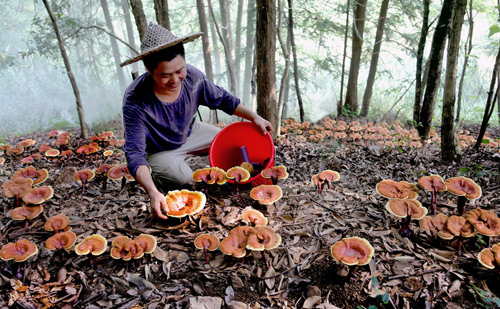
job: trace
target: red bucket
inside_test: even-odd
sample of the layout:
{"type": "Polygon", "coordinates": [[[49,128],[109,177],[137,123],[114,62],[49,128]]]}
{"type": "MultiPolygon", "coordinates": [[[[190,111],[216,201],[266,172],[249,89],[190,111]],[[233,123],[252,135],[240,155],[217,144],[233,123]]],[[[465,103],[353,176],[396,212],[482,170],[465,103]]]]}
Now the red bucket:
{"type": "MultiPolygon", "coordinates": [[[[271,136],[267,131],[265,136],[259,127],[250,122],[237,122],[227,126],[216,135],[211,144],[209,151],[209,162],[212,167],[218,167],[225,170],[235,166],[239,166],[244,161],[241,149],[240,147],[245,146],[247,151],[250,163],[264,164],[267,159],[267,164],[263,165],[263,169],[274,166],[275,162],[275,147],[271,136]]],[[[270,185],[272,180],[264,178],[259,174],[252,177],[248,180],[239,184],[249,184],[256,186],[269,182],[270,185]]],[[[233,180],[228,180],[228,183],[234,184],[233,180]]]]}

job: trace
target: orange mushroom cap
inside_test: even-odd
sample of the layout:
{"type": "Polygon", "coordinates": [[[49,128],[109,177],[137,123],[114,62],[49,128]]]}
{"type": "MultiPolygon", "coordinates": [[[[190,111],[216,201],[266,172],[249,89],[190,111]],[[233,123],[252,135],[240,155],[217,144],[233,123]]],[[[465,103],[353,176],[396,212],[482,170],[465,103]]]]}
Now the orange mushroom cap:
{"type": "Polygon", "coordinates": [[[95,174],[101,174],[107,176],[109,172],[113,167],[118,166],[114,164],[102,164],[95,170],[95,174]]]}
{"type": "Polygon", "coordinates": [[[79,181],[86,182],[93,179],[95,177],[95,173],[92,171],[88,169],[84,170],[80,170],[76,171],[73,177],[73,178],[75,181],[79,181]]]}
{"type": "Polygon", "coordinates": [[[442,230],[446,228],[446,223],[449,217],[443,214],[439,214],[434,217],[428,216],[426,216],[419,220],[419,225],[422,229],[430,232],[434,234],[438,231],[442,230]]]}
{"type": "Polygon", "coordinates": [[[440,192],[446,191],[447,189],[445,182],[441,176],[437,175],[432,175],[428,176],[425,176],[420,178],[418,181],[419,186],[423,189],[427,191],[433,191],[433,189],[435,189],[440,192]]]}
{"type": "Polygon", "coordinates": [[[35,144],[36,142],[35,140],[31,139],[26,139],[17,144],[18,147],[26,148],[31,146],[35,144]]]}
{"type": "Polygon", "coordinates": [[[22,262],[26,260],[30,257],[38,253],[38,248],[35,243],[25,239],[21,239],[13,243],[9,243],[3,246],[0,250],[0,258],[5,261],[12,260],[12,259],[16,262],[22,262]]]}
{"type": "Polygon", "coordinates": [[[70,220],[66,215],[62,214],[57,214],[46,221],[44,225],[44,229],[48,231],[66,231],[66,228],[69,228],[70,220]]]}
{"type": "Polygon", "coordinates": [[[458,196],[464,196],[468,199],[479,199],[482,195],[482,191],[480,186],[471,179],[462,176],[460,177],[453,177],[446,180],[445,183],[449,192],[458,196]]]}
{"type": "Polygon", "coordinates": [[[103,155],[107,157],[112,155],[114,152],[113,150],[105,150],[103,153],[103,155]]]}
{"type": "Polygon", "coordinates": [[[255,226],[247,239],[247,244],[246,248],[250,250],[263,251],[264,249],[269,250],[273,249],[277,247],[281,244],[281,237],[279,234],[275,233],[273,229],[267,226],[255,226]]]}
{"type": "Polygon", "coordinates": [[[218,238],[216,236],[209,234],[201,234],[194,240],[194,244],[197,249],[202,249],[207,248],[208,251],[214,251],[218,248],[220,243],[218,238]]]}
{"type": "Polygon", "coordinates": [[[285,166],[274,166],[269,168],[268,168],[261,171],[261,174],[263,178],[269,179],[274,178],[272,177],[279,179],[287,179],[289,175],[288,174],[285,166]]]}
{"type": "Polygon", "coordinates": [[[238,183],[246,181],[251,178],[250,177],[250,172],[244,168],[243,168],[239,166],[235,166],[227,170],[226,175],[227,179],[234,179],[236,183],[238,183]]]}
{"type": "Polygon", "coordinates": [[[365,239],[357,237],[352,237],[350,238],[344,238],[338,241],[331,246],[331,255],[337,262],[341,262],[349,266],[354,265],[360,265],[360,266],[368,264],[374,254],[374,250],[370,243],[365,239]]]}
{"type": "Polygon", "coordinates": [[[11,212],[11,216],[13,220],[24,220],[29,219],[29,220],[33,219],[39,215],[43,212],[43,208],[42,205],[30,206],[23,205],[23,206],[18,207],[14,208],[11,212]]]}
{"type": "Polygon", "coordinates": [[[376,191],[382,196],[387,198],[412,199],[417,198],[419,191],[417,187],[413,184],[409,183],[405,181],[396,182],[392,180],[383,180],[376,185],[376,191]]]}
{"type": "Polygon", "coordinates": [[[55,250],[68,249],[72,247],[75,243],[76,241],[76,235],[74,232],[70,231],[64,231],[66,232],[57,233],[50,237],[45,241],[45,247],[49,250],[55,250]]]}
{"type": "Polygon", "coordinates": [[[260,204],[267,205],[272,204],[277,201],[282,197],[282,191],[280,187],[276,185],[261,185],[251,189],[250,194],[251,197],[255,200],[259,201],[260,204]]]}
{"type": "Polygon", "coordinates": [[[448,218],[446,225],[447,230],[452,234],[455,236],[461,236],[466,238],[474,236],[475,229],[474,229],[473,225],[462,216],[459,216],[453,215],[448,218]]]}
{"type": "Polygon", "coordinates": [[[340,179],[340,175],[338,172],[330,170],[324,170],[318,174],[319,179],[328,183],[330,183],[333,181],[337,181],[340,179]]]}
{"type": "Polygon", "coordinates": [[[75,252],[79,255],[86,255],[90,253],[96,256],[102,254],[107,248],[107,240],[102,236],[98,234],[94,234],[88,236],[81,242],[75,247],[75,252]]]}
{"type": "MultiPolygon", "coordinates": [[[[119,236],[113,240],[110,251],[110,254],[113,259],[122,259],[123,257],[128,255],[128,252],[125,252],[123,249],[126,243],[127,244],[131,240],[129,237],[125,236],[119,236]]],[[[129,259],[128,257],[129,261],[131,257],[131,254],[129,259]]]]}
{"type": "Polygon", "coordinates": [[[52,147],[48,144],[42,144],[38,149],[38,150],[40,153],[44,153],[47,152],[47,151],[52,149],[52,147]]]}
{"type": "Polygon", "coordinates": [[[250,234],[254,227],[244,226],[237,226],[230,231],[228,236],[221,241],[219,245],[219,250],[227,255],[232,255],[233,257],[240,258],[246,256],[246,250],[247,240],[250,234]]]}
{"type": "Polygon", "coordinates": [[[22,154],[24,152],[24,148],[22,147],[12,147],[8,149],[7,149],[6,153],[9,155],[13,154],[16,155],[22,154]]]}
{"type": "Polygon", "coordinates": [[[164,209],[168,216],[175,217],[183,217],[188,215],[192,215],[197,213],[203,209],[206,203],[206,197],[204,193],[196,191],[190,191],[185,189],[180,191],[178,190],[168,192],[166,196],[166,202],[168,209],[164,209]]]}
{"type": "Polygon", "coordinates": [[[253,165],[249,162],[244,161],[244,162],[241,163],[240,166],[241,167],[245,169],[250,173],[254,172],[254,170],[253,165]]]}
{"type": "Polygon", "coordinates": [[[48,177],[48,171],[45,169],[36,170],[33,166],[28,166],[27,168],[23,168],[14,173],[12,177],[11,176],[11,180],[13,180],[17,178],[21,178],[32,179],[33,181],[32,185],[37,185],[44,182],[48,177]]]}
{"type": "Polygon", "coordinates": [[[495,259],[495,255],[494,254],[490,248],[484,248],[479,254],[477,258],[479,263],[483,265],[485,267],[489,269],[494,269],[495,267],[498,263],[495,259]]]}
{"type": "Polygon", "coordinates": [[[194,171],[192,175],[193,180],[197,182],[203,182],[207,183],[209,179],[210,173],[210,168],[202,168],[194,171]]]}
{"type": "Polygon", "coordinates": [[[419,220],[426,216],[428,211],[427,208],[423,207],[419,201],[411,199],[399,199],[395,198],[388,201],[386,205],[386,209],[392,214],[397,217],[401,218],[405,218],[409,216],[413,219],[419,220]]]}
{"type": "Polygon", "coordinates": [[[266,217],[260,211],[253,209],[247,209],[242,215],[242,221],[246,223],[250,223],[255,226],[263,226],[267,225],[268,221],[266,217]]]}
{"type": "Polygon", "coordinates": [[[218,183],[216,184],[221,185],[222,185],[226,183],[227,182],[227,178],[226,173],[223,169],[216,167],[211,167],[210,170],[210,179],[208,179],[207,183],[210,184],[218,183]]]}
{"type": "Polygon", "coordinates": [[[60,154],[59,150],[55,149],[50,149],[45,152],[45,156],[48,157],[56,157],[60,154]]]}
{"type": "Polygon", "coordinates": [[[54,194],[53,188],[50,186],[42,186],[40,187],[35,187],[31,189],[29,193],[28,193],[22,197],[23,201],[28,204],[40,204],[48,200],[53,197],[53,192],[54,194]]]}
{"type": "Polygon", "coordinates": [[[496,236],[500,235],[500,218],[491,210],[486,210],[479,208],[472,210],[468,211],[464,216],[476,229],[479,234],[487,236],[496,236]]]}
{"type": "Polygon", "coordinates": [[[149,254],[153,252],[156,249],[157,245],[157,241],[155,237],[151,235],[147,234],[141,234],[134,239],[136,242],[138,246],[142,247],[145,254],[149,254]]]}
{"type": "Polygon", "coordinates": [[[33,181],[32,179],[21,178],[17,178],[12,180],[6,181],[4,182],[1,187],[3,191],[4,196],[9,198],[14,196],[18,197],[22,197],[28,193],[29,192],[30,192],[33,181]]]}
{"type": "Polygon", "coordinates": [[[134,177],[130,174],[126,163],[122,163],[122,164],[116,166],[112,168],[108,171],[108,178],[109,178],[113,180],[121,180],[124,176],[128,181],[133,181],[134,177]]]}
{"type": "Polygon", "coordinates": [[[132,259],[130,258],[139,259],[144,256],[144,248],[139,245],[135,240],[130,240],[130,241],[126,243],[123,247],[122,251],[127,252],[126,256],[122,256],[122,259],[126,261],[132,259]]]}

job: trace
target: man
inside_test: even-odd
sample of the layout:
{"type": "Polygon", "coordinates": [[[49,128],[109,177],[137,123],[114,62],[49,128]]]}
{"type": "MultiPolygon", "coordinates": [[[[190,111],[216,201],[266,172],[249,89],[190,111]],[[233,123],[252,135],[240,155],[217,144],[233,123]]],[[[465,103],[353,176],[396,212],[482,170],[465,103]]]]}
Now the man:
{"type": "Polygon", "coordinates": [[[195,120],[198,105],[204,105],[212,109],[219,109],[231,115],[235,115],[251,121],[257,125],[263,132],[272,131],[272,124],[240,103],[239,99],[209,81],[201,71],[185,62],[183,43],[189,42],[199,37],[201,33],[192,34],[179,38],[160,25],[150,24],[141,45],[141,54],[121,64],[123,66],[140,60],[144,62],[147,72],[136,79],[125,91],[123,106],[123,118],[126,142],[124,147],[129,171],[146,191],[150,199],[150,205],[153,215],[163,219],[169,218],[162,213],[168,211],[164,195],[158,189],[168,190],[184,185],[192,180],[192,171],[185,161],[186,154],[206,154],[215,135],[219,132],[218,128],[195,120]]]}

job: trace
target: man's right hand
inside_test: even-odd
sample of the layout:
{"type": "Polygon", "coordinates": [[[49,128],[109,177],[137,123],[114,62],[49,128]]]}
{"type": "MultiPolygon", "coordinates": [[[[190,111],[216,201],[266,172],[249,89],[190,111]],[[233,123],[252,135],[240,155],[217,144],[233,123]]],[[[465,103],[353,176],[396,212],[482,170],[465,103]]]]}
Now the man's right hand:
{"type": "Polygon", "coordinates": [[[168,214],[168,209],[165,196],[158,191],[157,191],[155,192],[154,192],[149,195],[150,199],[150,210],[153,215],[154,216],[158,218],[164,219],[168,219],[168,216],[164,215],[164,212],[168,214]]]}

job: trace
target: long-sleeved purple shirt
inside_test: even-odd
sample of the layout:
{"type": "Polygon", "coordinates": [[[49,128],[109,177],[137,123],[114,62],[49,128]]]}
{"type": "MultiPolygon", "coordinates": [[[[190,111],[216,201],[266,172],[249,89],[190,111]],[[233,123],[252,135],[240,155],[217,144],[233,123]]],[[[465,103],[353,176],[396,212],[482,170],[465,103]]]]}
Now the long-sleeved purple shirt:
{"type": "Polygon", "coordinates": [[[203,105],[213,109],[220,109],[228,114],[232,115],[240,102],[240,100],[222,88],[214,84],[198,69],[190,65],[186,65],[187,74],[182,83],[181,93],[175,102],[167,103],[160,101],[153,92],[152,78],[147,72],[134,81],[125,91],[123,103],[123,115],[125,143],[124,147],[129,171],[134,177],[139,166],[144,165],[149,166],[145,154],[175,149],[184,144],[191,131],[199,105],[203,105]]]}

